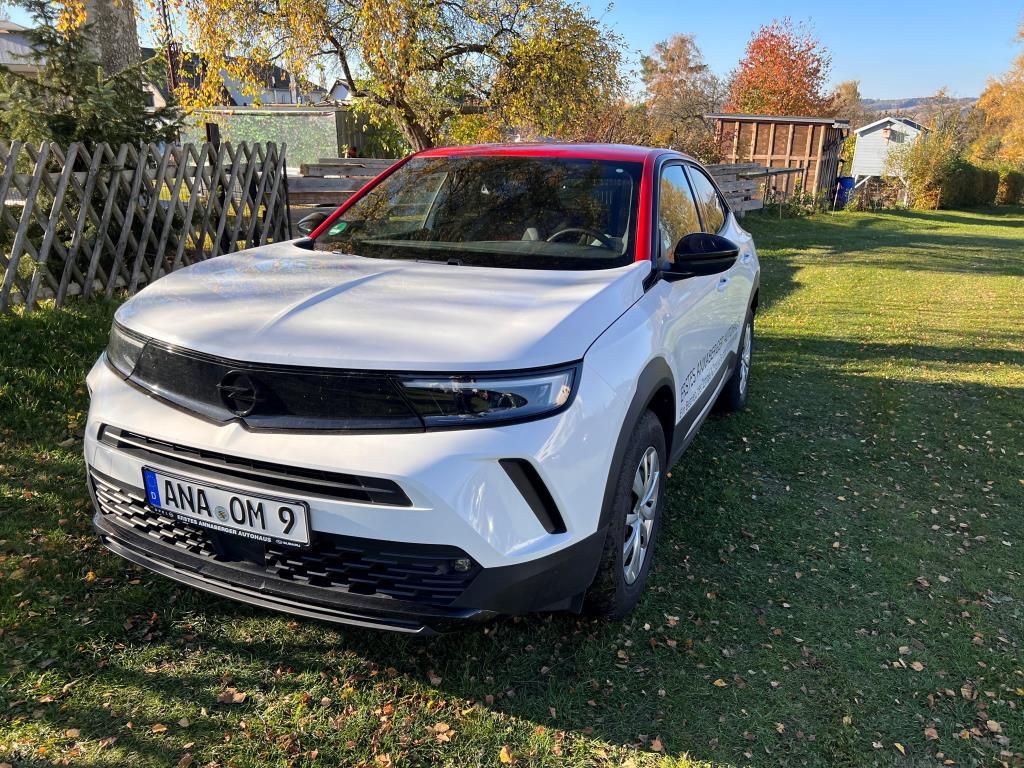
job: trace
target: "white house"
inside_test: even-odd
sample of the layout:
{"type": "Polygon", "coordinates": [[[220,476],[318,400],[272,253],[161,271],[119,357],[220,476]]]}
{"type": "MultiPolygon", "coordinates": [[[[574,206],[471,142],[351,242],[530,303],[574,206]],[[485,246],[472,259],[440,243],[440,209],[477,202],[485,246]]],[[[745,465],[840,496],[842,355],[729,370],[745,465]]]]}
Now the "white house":
{"type": "Polygon", "coordinates": [[[27,75],[34,73],[36,68],[30,58],[33,53],[32,44],[24,34],[28,29],[7,19],[0,19],[0,66],[20,74],[27,75]]]}
{"type": "Polygon", "coordinates": [[[854,130],[857,137],[853,162],[849,175],[855,177],[859,182],[868,178],[889,175],[891,169],[887,167],[887,162],[894,149],[908,146],[927,133],[928,129],[908,117],[885,117],[854,130]]]}

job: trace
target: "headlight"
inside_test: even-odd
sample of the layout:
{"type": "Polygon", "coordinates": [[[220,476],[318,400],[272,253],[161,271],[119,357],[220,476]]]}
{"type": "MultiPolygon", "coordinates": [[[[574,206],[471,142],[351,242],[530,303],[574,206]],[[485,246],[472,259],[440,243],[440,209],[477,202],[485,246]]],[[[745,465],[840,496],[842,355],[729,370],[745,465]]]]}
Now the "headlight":
{"type": "Polygon", "coordinates": [[[141,355],[146,343],[145,338],[126,330],[116,323],[112,326],[106,353],[107,359],[114,368],[126,377],[131,375],[141,355]]]}
{"type": "Polygon", "coordinates": [[[406,396],[427,426],[448,426],[516,420],[533,417],[558,410],[569,402],[577,375],[575,367],[551,371],[521,375],[424,377],[410,376],[398,378],[406,396]]]}

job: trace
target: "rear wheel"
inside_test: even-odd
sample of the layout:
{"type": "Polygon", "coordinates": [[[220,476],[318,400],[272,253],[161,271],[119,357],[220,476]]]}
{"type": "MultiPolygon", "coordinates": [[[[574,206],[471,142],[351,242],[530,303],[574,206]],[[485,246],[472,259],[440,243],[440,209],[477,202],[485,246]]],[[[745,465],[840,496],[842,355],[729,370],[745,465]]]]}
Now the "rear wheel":
{"type": "Polygon", "coordinates": [[[654,413],[647,411],[635,427],[615,480],[614,505],[601,562],[597,575],[586,596],[585,607],[589,613],[614,618],[625,616],[635,607],[643,591],[650,569],[662,512],[667,461],[663,428],[654,413]]]}
{"type": "Polygon", "coordinates": [[[748,395],[754,338],[753,325],[753,314],[748,310],[742,330],[737,363],[733,373],[720,394],[716,405],[718,411],[725,412],[733,412],[741,410],[746,406],[748,395]]]}

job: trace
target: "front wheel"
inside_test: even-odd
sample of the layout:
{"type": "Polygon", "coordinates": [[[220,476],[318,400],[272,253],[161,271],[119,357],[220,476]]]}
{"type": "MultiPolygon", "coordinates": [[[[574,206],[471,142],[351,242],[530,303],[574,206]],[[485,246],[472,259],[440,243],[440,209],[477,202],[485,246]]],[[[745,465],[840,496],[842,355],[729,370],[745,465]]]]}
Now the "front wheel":
{"type": "Polygon", "coordinates": [[[662,514],[667,460],[663,427],[653,412],[647,411],[635,427],[615,481],[614,505],[601,562],[595,580],[586,595],[585,608],[591,614],[620,619],[634,609],[641,596],[651,567],[653,552],[662,514]]]}
{"type": "Polygon", "coordinates": [[[748,310],[742,330],[737,364],[730,378],[720,393],[716,406],[720,412],[734,412],[742,410],[746,405],[748,397],[754,337],[754,318],[752,312],[748,310]]]}

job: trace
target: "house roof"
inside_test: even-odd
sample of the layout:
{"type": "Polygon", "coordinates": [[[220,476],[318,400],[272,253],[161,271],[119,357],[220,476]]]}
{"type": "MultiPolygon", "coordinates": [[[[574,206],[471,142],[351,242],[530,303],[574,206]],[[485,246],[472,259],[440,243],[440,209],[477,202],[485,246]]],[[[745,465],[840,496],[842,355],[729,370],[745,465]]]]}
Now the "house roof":
{"type": "Polygon", "coordinates": [[[711,113],[703,116],[709,119],[731,120],[745,122],[782,123],[789,123],[823,125],[845,128],[849,127],[849,120],[827,117],[789,116],[731,113],[711,113]]]}
{"type": "Polygon", "coordinates": [[[929,129],[908,117],[891,116],[887,116],[856,129],[855,133],[859,135],[873,129],[878,126],[887,123],[902,123],[921,132],[927,132],[929,129]]]}

